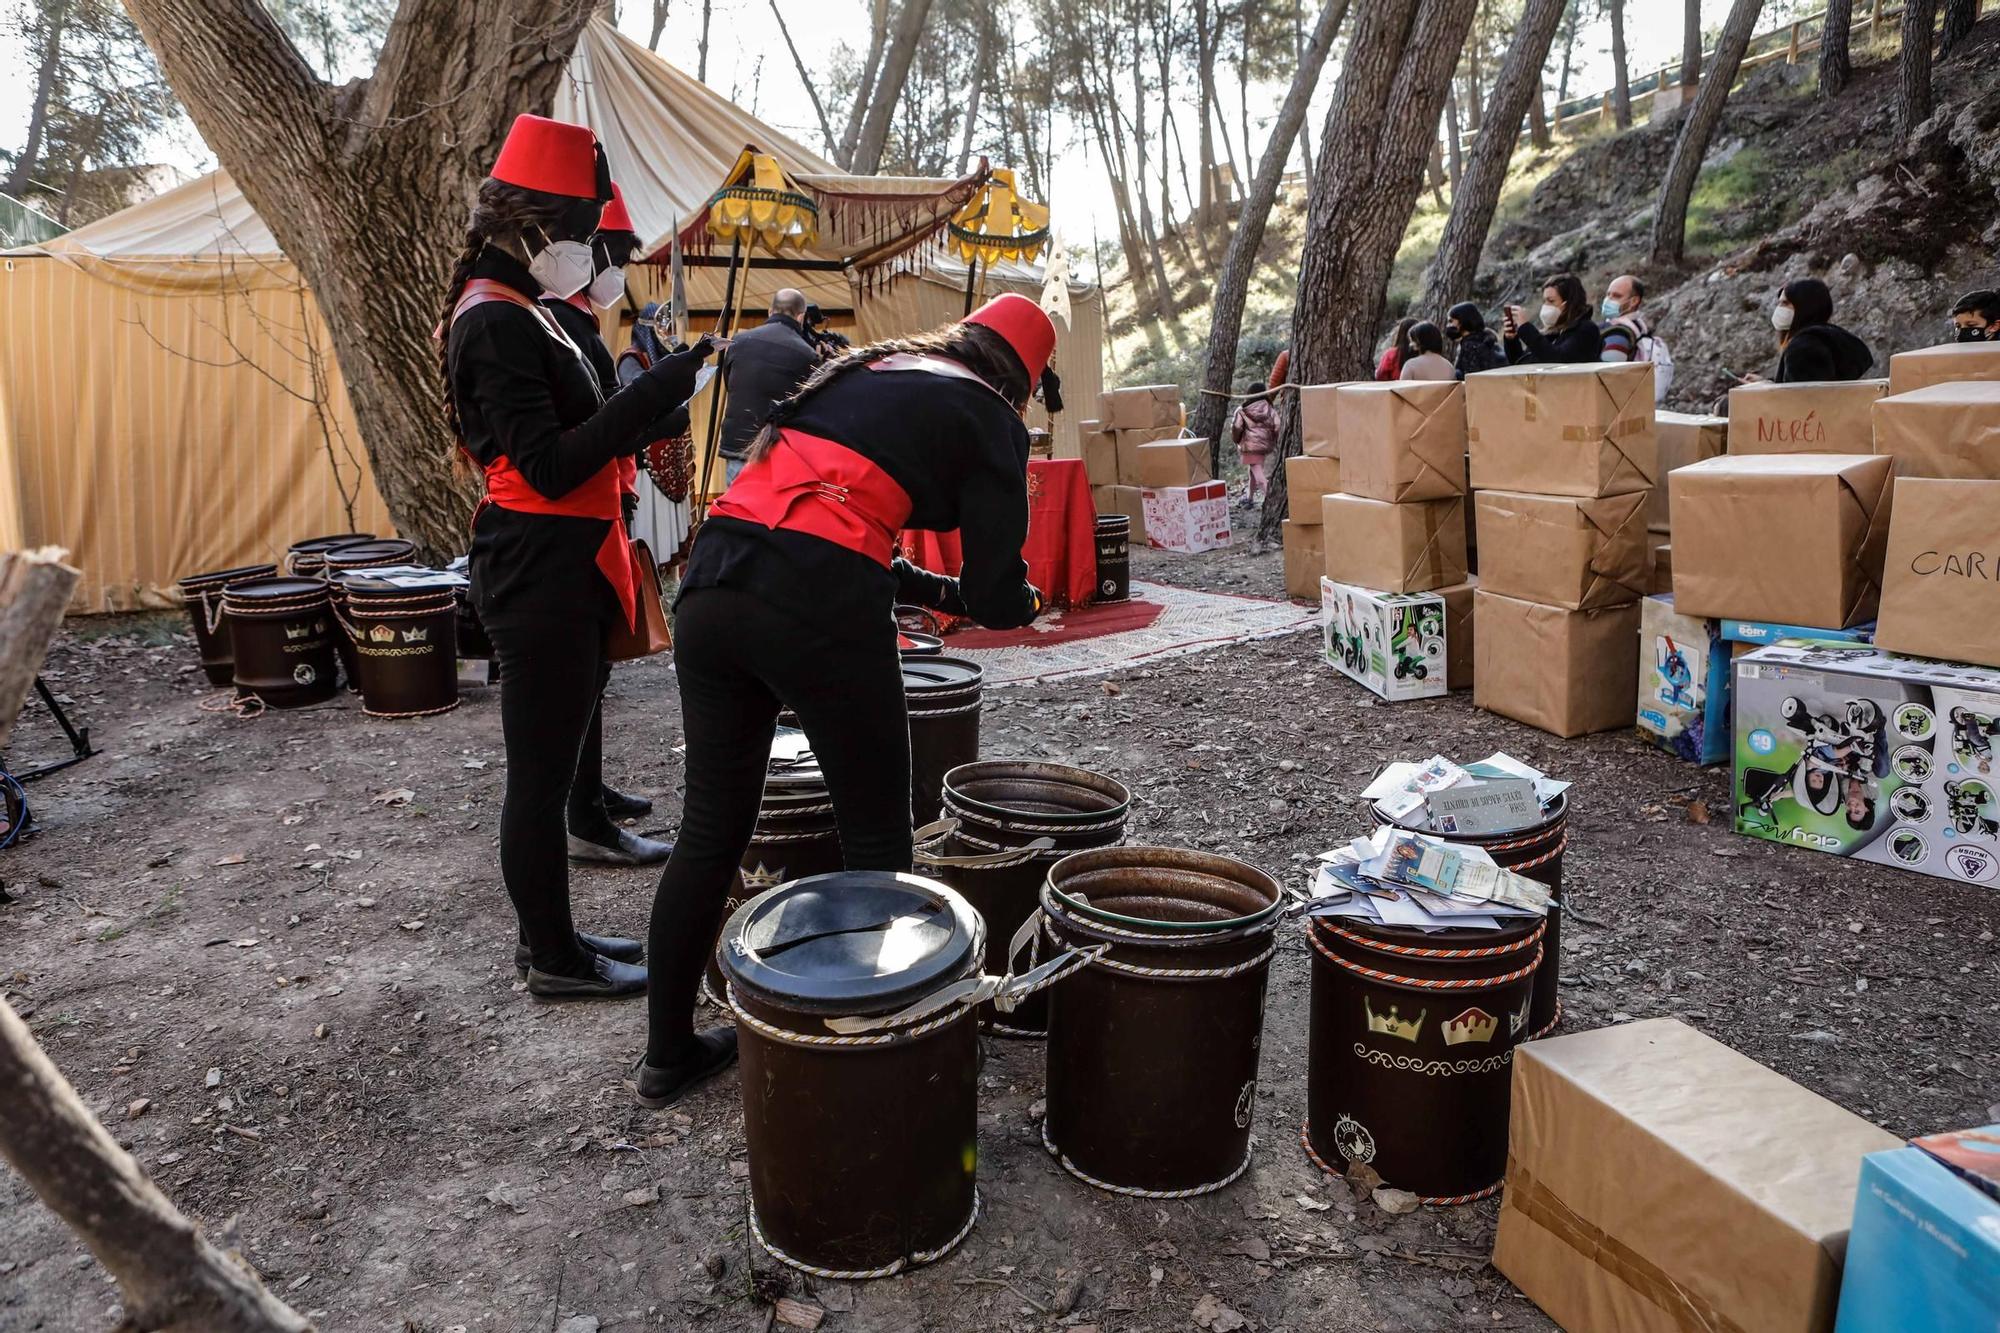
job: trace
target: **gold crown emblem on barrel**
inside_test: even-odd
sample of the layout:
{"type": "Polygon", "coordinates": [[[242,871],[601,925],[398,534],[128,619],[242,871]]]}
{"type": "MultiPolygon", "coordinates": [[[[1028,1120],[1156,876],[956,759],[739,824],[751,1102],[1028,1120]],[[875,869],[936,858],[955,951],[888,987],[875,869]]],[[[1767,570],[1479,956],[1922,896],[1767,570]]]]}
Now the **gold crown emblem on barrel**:
{"type": "Polygon", "coordinates": [[[378,623],[371,628],[369,632],[370,640],[377,643],[389,644],[395,642],[395,631],[385,624],[378,623]]]}
{"type": "Polygon", "coordinates": [[[313,632],[312,628],[306,625],[284,625],[284,632],[287,640],[298,640],[306,638],[313,632]]]}
{"type": "Polygon", "coordinates": [[[428,627],[413,627],[402,630],[402,638],[405,643],[422,643],[428,641],[428,627]]]}
{"type": "Polygon", "coordinates": [[[1497,1033],[1499,1019],[1474,1006],[1466,1010],[1446,1022],[1444,1026],[1445,1041],[1447,1045],[1490,1042],[1497,1033]]]}
{"type": "Polygon", "coordinates": [[[1394,1036],[1412,1042],[1416,1042],[1428,1010],[1421,1011],[1414,1019],[1402,1019],[1398,1017],[1398,1007],[1392,1004],[1386,1015],[1379,1015],[1374,1012],[1366,996],[1364,996],[1364,1007],[1369,1031],[1394,1036]]]}

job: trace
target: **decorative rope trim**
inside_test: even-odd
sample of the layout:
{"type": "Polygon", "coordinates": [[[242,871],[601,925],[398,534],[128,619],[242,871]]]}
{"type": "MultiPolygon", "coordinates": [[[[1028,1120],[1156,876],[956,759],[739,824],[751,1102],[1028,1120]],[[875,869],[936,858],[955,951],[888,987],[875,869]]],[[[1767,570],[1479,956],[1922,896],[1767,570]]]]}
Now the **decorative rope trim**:
{"type": "Polygon", "coordinates": [[[993,1036],[1012,1040],[1046,1040],[1048,1036],[1046,1029],[1036,1030],[1016,1027],[989,1020],[983,1024],[984,1030],[993,1036]]]}
{"type": "Polygon", "coordinates": [[[226,687],[226,691],[216,691],[198,702],[197,706],[202,711],[212,713],[228,713],[245,720],[258,718],[268,709],[262,697],[251,694],[237,694],[233,687],[226,687]]]}
{"type": "Polygon", "coordinates": [[[836,830],[790,834],[780,834],[761,832],[754,833],[750,846],[752,848],[763,845],[800,843],[816,841],[835,836],[836,830]]]}
{"type": "Polygon", "coordinates": [[[1534,956],[1524,967],[1498,977],[1466,978],[1412,978],[1378,970],[1340,957],[1328,948],[1308,923],[1307,936],[1313,948],[1330,961],[1349,971],[1378,981],[1420,989],[1443,990],[1461,990],[1505,985],[1531,974],[1540,966],[1544,955],[1538,944],[1534,956]]]}
{"type": "MultiPolygon", "coordinates": [[[[1420,1203],[1433,1206],[1455,1206],[1477,1201],[1491,1196],[1500,1191],[1504,1184],[1504,1179],[1481,1190],[1466,1194],[1451,1196],[1416,1196],[1420,1203]]],[[[1337,1178],[1344,1178],[1343,1173],[1337,1171],[1319,1155],[1311,1143],[1309,1134],[1310,1118],[1301,1125],[1300,1138],[1301,1147],[1310,1160],[1328,1175],[1337,1178]]]]}
{"type": "Polygon", "coordinates": [[[938,718],[979,713],[981,706],[980,700],[976,699],[971,703],[953,708],[930,710],[909,710],[906,716],[912,719],[938,718]]]}
{"type": "Polygon", "coordinates": [[[951,1007],[937,1017],[904,1029],[853,1036],[805,1034],[778,1027],[749,1013],[738,1002],[732,985],[725,979],[725,1003],[739,1023],[772,1040],[785,1044],[808,1047],[878,1047],[916,1038],[966,1018],[974,1012],[971,1008],[961,1006],[951,1007]]]}
{"type": "MultiPolygon", "coordinates": [[[[1000,843],[986,840],[965,832],[961,828],[954,835],[959,841],[994,852],[1010,852],[1031,850],[1018,845],[1000,843]]],[[[1050,848],[1037,850],[1026,860],[1043,859],[1051,861],[1059,860],[1071,853],[1071,849],[1050,848]]]]}
{"type": "MultiPolygon", "coordinates": [[[[1172,935],[1137,931],[1090,918],[1081,923],[1091,929],[1122,937],[1135,942],[1168,946],[1179,945],[1204,939],[1204,935],[1191,931],[1172,935]]],[[[1263,922],[1250,927],[1242,928],[1242,938],[1253,938],[1256,934],[1275,932],[1280,916],[1275,913],[1263,922]]],[[[1053,895],[1053,886],[1045,885],[1044,899],[1053,895]]],[[[1042,907],[1045,919],[1048,905],[1044,900],[1042,907]]],[[[1230,928],[1229,933],[1234,933],[1237,928],[1230,928]]]]}
{"type": "MultiPolygon", "coordinates": [[[[782,814],[787,817],[814,814],[832,813],[836,807],[830,800],[809,805],[783,807],[782,814]]],[[[768,810],[760,808],[759,817],[780,812],[775,808],[768,810]]]]}
{"type": "Polygon", "coordinates": [[[1498,956],[1528,949],[1542,940],[1546,930],[1546,923],[1539,924],[1530,935],[1512,943],[1481,948],[1463,949],[1437,948],[1403,945],[1372,939],[1328,922],[1325,928],[1341,938],[1387,952],[1409,956],[1467,958],[1498,956]]]}
{"type": "Polygon", "coordinates": [[[1536,845],[1548,838],[1560,835],[1564,843],[1567,844],[1567,818],[1566,813],[1562,820],[1551,827],[1544,828],[1528,836],[1502,842],[1472,844],[1489,853],[1513,850],[1536,845]]]}
{"type": "Polygon", "coordinates": [[[1097,1178],[1085,1172],[1061,1151],[1052,1138],[1045,1117],[1041,1132],[1044,1147],[1067,1173],[1089,1185],[1107,1192],[1132,1197],[1167,1200],[1194,1197],[1225,1188],[1243,1176],[1251,1164],[1255,1149],[1254,1137],[1247,1145],[1243,1160],[1229,1175],[1217,1181],[1185,1189],[1165,1191],[1118,1185],[1097,1178]]]}
{"type": "MultiPolygon", "coordinates": [[[[1008,820],[1003,823],[1009,831],[1056,834],[1069,834],[1106,831],[1116,829],[1122,830],[1126,822],[1126,816],[1122,814],[1110,820],[1089,824],[1030,824],[1008,820]]],[[[952,791],[948,787],[942,794],[942,801],[945,808],[962,817],[975,819],[983,823],[996,823],[1003,822],[968,810],[953,799],[952,791]]]]}
{"type": "Polygon", "coordinates": [[[753,1235],[760,1247],[771,1257],[792,1268],[823,1279],[847,1281],[869,1280],[896,1275],[908,1268],[926,1265],[947,1255],[963,1242],[975,1227],[981,1212],[981,1198],[975,1186],[969,1216],[960,1230],[940,1247],[896,1259],[889,1264],[870,1270],[832,1270],[808,1264],[784,1252],[771,1243],[764,1233],[753,1202],[750,1209],[750,1224],[753,1235]]]}
{"type": "Polygon", "coordinates": [[[1542,855],[1506,868],[1512,872],[1518,874],[1547,863],[1563,855],[1569,844],[1566,829],[1561,839],[1553,849],[1542,855]]]}
{"type": "Polygon", "coordinates": [[[386,719],[407,719],[439,715],[455,710],[460,706],[461,700],[455,698],[448,704],[439,707],[428,709],[392,712],[373,709],[366,705],[364,696],[363,712],[368,716],[386,719]]]}
{"type": "Polygon", "coordinates": [[[290,618],[303,613],[331,607],[331,600],[328,594],[323,592],[294,599],[261,601],[248,605],[228,601],[225,594],[224,608],[227,615],[239,618],[290,618]]]}
{"type": "Polygon", "coordinates": [[[1106,956],[1097,957],[1085,966],[1098,966],[1131,975],[1162,980],[1184,980],[1223,979],[1254,970],[1267,964],[1274,955],[1277,947],[1274,939],[1264,952],[1246,961],[1227,967],[1216,969],[1162,969],[1121,962],[1106,956]]]}
{"type": "Polygon", "coordinates": [[[1563,1012],[1563,1004],[1560,995],[1557,1000],[1555,1011],[1549,1022],[1541,1028],[1521,1039],[1521,1041],[1531,1041],[1541,1038],[1554,1030],[1561,1023],[1563,1012]]]}

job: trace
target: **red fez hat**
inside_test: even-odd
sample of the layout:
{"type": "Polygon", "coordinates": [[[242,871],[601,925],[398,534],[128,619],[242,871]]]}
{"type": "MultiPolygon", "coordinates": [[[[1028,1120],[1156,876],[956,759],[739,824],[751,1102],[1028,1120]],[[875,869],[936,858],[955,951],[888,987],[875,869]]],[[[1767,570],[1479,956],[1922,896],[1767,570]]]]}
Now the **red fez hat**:
{"type": "Polygon", "coordinates": [[[598,181],[596,138],[589,128],[530,114],[517,116],[490,174],[493,179],[522,188],[582,199],[601,199],[598,181]]]}
{"type": "Polygon", "coordinates": [[[601,232],[622,232],[636,234],[636,230],[624,201],[621,189],[615,181],[611,184],[611,200],[604,205],[597,229],[601,232]]]}
{"type": "Polygon", "coordinates": [[[1056,344],[1056,330],[1048,315],[1034,301],[1016,293],[1004,293],[989,301],[966,317],[963,322],[987,327],[1005,340],[1023,363],[1031,389],[1038,382],[1056,344]]]}

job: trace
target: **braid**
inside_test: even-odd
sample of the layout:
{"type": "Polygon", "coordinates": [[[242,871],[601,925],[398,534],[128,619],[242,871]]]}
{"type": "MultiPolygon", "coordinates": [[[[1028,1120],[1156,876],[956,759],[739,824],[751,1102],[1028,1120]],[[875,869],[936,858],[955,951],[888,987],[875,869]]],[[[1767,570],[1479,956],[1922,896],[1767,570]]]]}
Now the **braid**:
{"type": "Polygon", "coordinates": [[[455,262],[439,319],[438,351],[442,388],[442,413],[453,443],[455,457],[461,434],[460,418],[449,371],[449,338],[455,308],[471,276],[473,266],[485,248],[486,238],[478,229],[468,229],[463,246],[455,262]]]}

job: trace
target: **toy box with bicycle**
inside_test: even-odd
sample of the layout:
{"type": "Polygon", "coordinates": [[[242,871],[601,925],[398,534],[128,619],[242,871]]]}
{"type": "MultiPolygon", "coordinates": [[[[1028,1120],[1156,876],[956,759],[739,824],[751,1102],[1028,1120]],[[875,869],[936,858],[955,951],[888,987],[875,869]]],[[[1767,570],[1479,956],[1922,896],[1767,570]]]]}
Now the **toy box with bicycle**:
{"type": "Polygon", "coordinates": [[[1734,827],[1738,833],[1968,883],[2000,886],[2000,670],[1900,656],[1869,645],[1833,641],[1787,640],[1736,659],[1734,683],[1734,827]]]}
{"type": "Polygon", "coordinates": [[[1705,765],[1727,760],[1730,746],[1730,648],[1716,621],[1684,616],[1674,611],[1672,595],[1656,595],[1641,600],[1637,727],[1643,739],[1690,762],[1705,765]]]}
{"type": "Polygon", "coordinates": [[[1395,701],[1440,696],[1447,692],[1447,611],[1444,597],[1437,593],[1388,593],[1345,584],[1321,578],[1321,620],[1326,662],[1386,700],[1395,701]]]}

